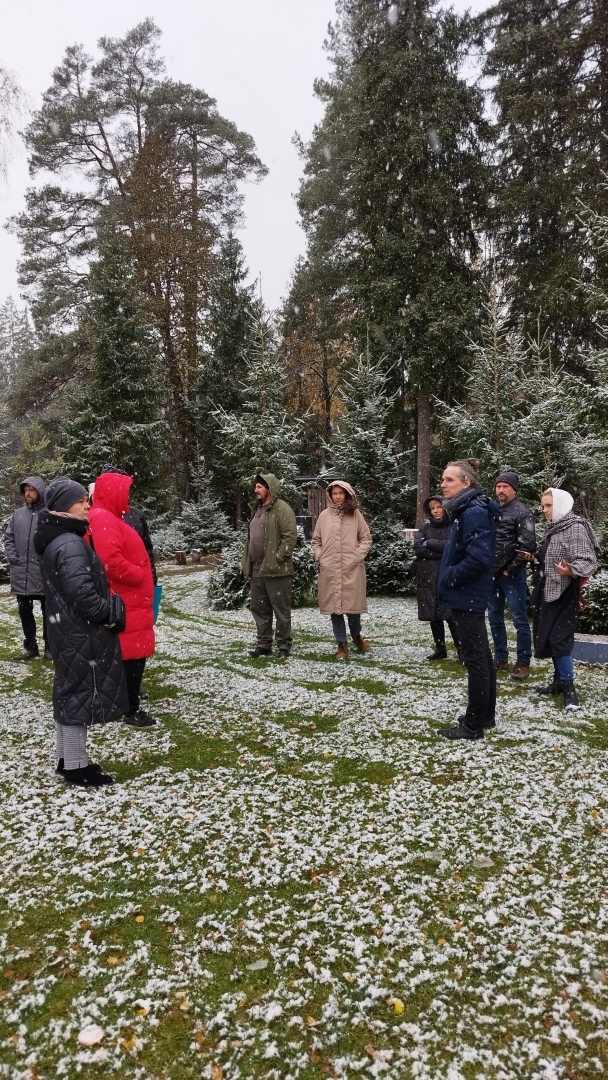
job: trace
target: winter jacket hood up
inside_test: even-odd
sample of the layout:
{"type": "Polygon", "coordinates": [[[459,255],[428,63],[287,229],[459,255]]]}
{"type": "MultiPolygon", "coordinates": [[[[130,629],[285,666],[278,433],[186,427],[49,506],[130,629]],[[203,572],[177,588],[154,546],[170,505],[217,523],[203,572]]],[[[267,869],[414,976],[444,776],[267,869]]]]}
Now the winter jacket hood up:
{"type": "Polygon", "coordinates": [[[84,538],[87,531],[86,521],[41,510],[34,543],[36,552],[40,556],[46,602],[48,636],[55,667],[53,691],[54,720],[64,725],[87,725],[115,720],[129,711],[119,639],[107,624],[115,621],[117,613],[117,598],[111,596],[101,561],[84,538]]]}
{"type": "Polygon", "coordinates": [[[19,483],[22,495],[26,485],[33,487],[39,494],[39,501],[17,508],[12,514],[4,535],[4,550],[10,566],[10,575],[11,591],[18,595],[42,596],[43,592],[43,583],[39,560],[33,545],[39,514],[44,509],[46,487],[41,477],[35,475],[27,477],[19,483]]]}
{"type": "Polygon", "coordinates": [[[482,612],[487,609],[494,573],[497,525],[502,513],[500,505],[485,495],[480,488],[467,487],[452,499],[445,502],[444,507],[452,523],[442,559],[438,584],[438,598],[452,609],[482,612]]]}
{"type": "MultiPolygon", "coordinates": [[[[292,576],[294,572],[292,556],[297,540],[297,526],[294,511],[280,496],[280,482],[274,474],[259,474],[270,491],[271,501],[264,517],[264,554],[259,570],[260,577],[275,577],[292,576]]],[[[249,531],[242,559],[242,567],[245,577],[251,577],[251,560],[249,546],[249,531]]],[[[260,503],[255,498],[250,504],[252,517],[260,503]]]]}
{"type": "MultiPolygon", "coordinates": [[[[336,506],[329,496],[330,487],[328,494],[328,506],[318,517],[312,540],[313,554],[319,565],[318,592],[319,607],[321,614],[355,614],[367,611],[366,596],[366,574],[364,560],[372,545],[372,537],[366,521],[358,508],[351,514],[336,506]]],[[[354,489],[346,481],[334,481],[331,486],[340,486],[356,499],[354,489]]]]}
{"type": "Polygon", "coordinates": [[[119,636],[124,660],[140,659],[151,655],[154,651],[153,607],[154,585],[149,558],[142,540],[135,530],[123,521],[123,514],[128,511],[128,501],[132,478],[120,473],[104,473],[96,479],[94,506],[90,514],[90,526],[94,547],[102,561],[111,590],[121,596],[126,609],[126,628],[119,636]]]}

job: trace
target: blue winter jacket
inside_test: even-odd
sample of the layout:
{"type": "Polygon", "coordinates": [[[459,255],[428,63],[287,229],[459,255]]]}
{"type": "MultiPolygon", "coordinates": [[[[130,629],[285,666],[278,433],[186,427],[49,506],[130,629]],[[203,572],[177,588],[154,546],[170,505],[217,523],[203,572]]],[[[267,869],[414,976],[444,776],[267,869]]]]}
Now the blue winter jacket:
{"type": "Polygon", "coordinates": [[[502,514],[500,505],[485,495],[480,488],[467,488],[444,506],[452,522],[443,554],[438,581],[438,598],[452,609],[483,612],[487,609],[493,580],[495,559],[497,524],[502,514]]]}

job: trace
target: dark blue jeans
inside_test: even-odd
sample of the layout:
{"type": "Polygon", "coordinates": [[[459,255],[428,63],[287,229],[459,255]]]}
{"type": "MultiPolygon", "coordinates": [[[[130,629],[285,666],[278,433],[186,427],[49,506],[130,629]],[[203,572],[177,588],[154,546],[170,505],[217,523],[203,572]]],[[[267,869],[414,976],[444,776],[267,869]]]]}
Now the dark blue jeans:
{"type": "Polygon", "coordinates": [[[489,601],[488,617],[493,639],[496,661],[508,661],[508,647],[505,620],[505,602],[507,603],[517,635],[517,659],[526,665],[530,664],[532,652],[532,635],[527,610],[526,572],[524,568],[515,578],[501,574],[494,579],[489,601]]]}
{"type": "MultiPolygon", "coordinates": [[[[340,614],[331,614],[332,627],[336,641],[339,643],[345,643],[347,639],[346,627],[344,615],[340,614]]],[[[348,614],[346,617],[348,621],[349,629],[353,638],[361,635],[361,618],[360,614],[348,614]]]]}

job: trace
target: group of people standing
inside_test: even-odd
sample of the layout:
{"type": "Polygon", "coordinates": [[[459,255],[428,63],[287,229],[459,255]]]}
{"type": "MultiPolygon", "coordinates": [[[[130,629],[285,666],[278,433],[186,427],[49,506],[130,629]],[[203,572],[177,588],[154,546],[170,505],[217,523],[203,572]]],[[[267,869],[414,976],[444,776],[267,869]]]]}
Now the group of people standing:
{"type": "MultiPolygon", "coordinates": [[[[54,661],[53,709],[56,728],[57,772],[68,783],[94,788],[115,782],[86,756],[87,727],[121,718],[134,729],[154,726],[155,721],[140,705],[145,660],[154,652],[156,567],[144,514],[129,505],[132,477],[108,465],[89,489],[66,477],[56,477],[46,489],[41,477],[29,476],[20,485],[25,504],[12,514],[3,540],[23,629],[23,648],[14,659],[30,660],[39,656],[33,602],[41,602],[44,657],[54,661]]],[[[508,605],[517,633],[517,658],[509,678],[521,682],[529,677],[533,645],[536,658],[554,660],[554,678],[540,694],[563,695],[564,708],[578,708],[571,658],[581,586],[597,568],[598,541],[589,522],[573,513],[573,497],[563,489],[549,488],[540,499],[547,525],[538,551],[533,514],[518,498],[519,478],[515,469],[503,470],[496,482],[496,501],[483,493],[475,459],[451,461],[443,471],[440,494],[426,500],[427,519],[414,541],[419,620],[430,622],[435,648],[428,661],[447,659],[444,622],[448,625],[459,659],[468,672],[468,704],[456,723],[437,732],[443,738],[478,740],[495,724],[496,672],[508,671],[508,651],[504,612],[508,605]],[[528,616],[526,563],[534,564],[532,632],[528,616]],[[492,654],[486,628],[486,611],[495,647],[492,654]]],[[[257,628],[257,643],[248,655],[258,657],[272,654],[273,620],[280,658],[287,659],[292,649],[291,608],[297,526],[294,511],[280,496],[280,481],[271,473],[256,476],[248,535],[241,565],[251,587],[251,612],[257,628]]],[[[361,615],[367,610],[365,559],[374,541],[351,484],[339,478],[327,487],[327,506],[318,517],[311,544],[318,569],[319,612],[330,616],[339,661],[348,659],[346,621],[356,650],[365,654],[371,647],[362,634],[361,615]]]]}
{"type": "Polygon", "coordinates": [[[89,725],[121,719],[132,728],[149,728],[156,723],[140,706],[141,684],[146,660],[154,651],[154,593],[156,573],[145,516],[128,506],[132,478],[109,465],[91,486],[93,506],[88,491],[77,482],[60,475],[46,488],[40,477],[29,477],[20,484],[26,505],[13,512],[3,540],[10,568],[12,590],[17,594],[24,637],[23,649],[14,659],[33,660],[39,655],[33,607],[35,598],[41,602],[45,655],[54,662],[53,707],[56,730],[57,772],[67,783],[91,788],[113,783],[113,778],[88,759],[86,744],[89,725]]]}
{"type": "Polygon", "coordinates": [[[451,462],[442,473],[442,495],[431,496],[426,505],[429,517],[415,539],[419,619],[430,623],[436,650],[427,658],[431,661],[447,658],[444,621],[448,623],[459,658],[468,670],[468,708],[452,727],[439,730],[439,736],[451,739],[481,739],[485,729],[495,727],[496,672],[509,672],[505,604],[509,608],[516,632],[517,657],[509,678],[519,682],[529,678],[533,640],[535,658],[553,660],[554,676],[549,685],[538,689],[539,694],[562,695],[566,710],[580,707],[574,683],[572,656],[581,587],[597,568],[598,541],[588,520],[573,514],[573,497],[563,489],[550,488],[541,495],[541,509],[547,522],[538,551],[533,512],[518,499],[519,477],[514,469],[503,470],[495,483],[496,501],[483,494],[478,475],[478,461],[470,459],[451,462]],[[532,630],[529,621],[526,564],[533,563],[532,630]],[[486,610],[493,640],[494,654],[490,649],[485,620],[486,610]]]}

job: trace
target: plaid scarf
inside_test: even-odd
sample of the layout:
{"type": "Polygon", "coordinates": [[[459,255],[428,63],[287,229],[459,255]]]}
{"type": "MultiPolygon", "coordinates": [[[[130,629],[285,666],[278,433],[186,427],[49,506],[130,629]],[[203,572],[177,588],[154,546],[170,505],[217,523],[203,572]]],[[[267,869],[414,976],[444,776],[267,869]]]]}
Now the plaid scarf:
{"type": "Polygon", "coordinates": [[[548,523],[545,529],[542,547],[546,550],[542,570],[544,581],[544,598],[547,603],[558,599],[571,582],[572,578],[561,575],[555,567],[555,563],[564,561],[572,568],[574,578],[589,578],[597,568],[597,554],[599,550],[599,542],[592,527],[588,521],[570,512],[557,522],[548,523]]]}

